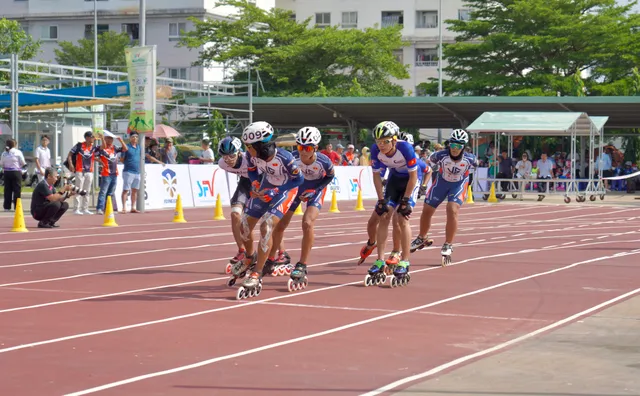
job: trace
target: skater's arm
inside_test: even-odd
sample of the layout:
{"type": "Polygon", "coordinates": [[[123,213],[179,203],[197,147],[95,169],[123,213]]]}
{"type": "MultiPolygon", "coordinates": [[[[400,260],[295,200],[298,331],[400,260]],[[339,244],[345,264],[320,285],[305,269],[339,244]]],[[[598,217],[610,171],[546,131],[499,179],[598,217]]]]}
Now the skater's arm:
{"type": "Polygon", "coordinates": [[[335,173],[333,164],[331,160],[326,156],[324,154],[318,153],[318,161],[323,167],[325,172],[325,176],[320,180],[316,189],[317,191],[321,191],[331,183],[335,177],[335,173]]]}
{"type": "Polygon", "coordinates": [[[374,171],[373,174],[373,179],[376,192],[377,196],[378,196],[378,200],[382,200],[384,199],[383,190],[382,179],[379,171],[374,171]]]}
{"type": "Polygon", "coordinates": [[[248,166],[247,168],[247,172],[248,176],[252,183],[253,182],[260,182],[261,180],[260,174],[259,174],[257,166],[254,164],[253,159],[249,153],[248,152],[246,153],[248,166]]]}

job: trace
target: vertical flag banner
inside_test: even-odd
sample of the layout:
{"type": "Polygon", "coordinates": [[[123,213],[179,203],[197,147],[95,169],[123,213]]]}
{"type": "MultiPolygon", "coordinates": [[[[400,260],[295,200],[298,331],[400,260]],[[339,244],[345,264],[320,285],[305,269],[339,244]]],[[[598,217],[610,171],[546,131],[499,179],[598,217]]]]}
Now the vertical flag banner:
{"type": "Polygon", "coordinates": [[[104,105],[97,105],[91,106],[92,116],[92,127],[94,135],[101,136],[103,131],[105,128],[105,116],[104,112],[105,110],[104,105]]]}
{"type": "Polygon", "coordinates": [[[134,131],[142,134],[153,133],[155,125],[156,75],[156,46],[125,48],[126,61],[130,88],[131,104],[129,124],[127,130],[127,135],[134,131]]]}

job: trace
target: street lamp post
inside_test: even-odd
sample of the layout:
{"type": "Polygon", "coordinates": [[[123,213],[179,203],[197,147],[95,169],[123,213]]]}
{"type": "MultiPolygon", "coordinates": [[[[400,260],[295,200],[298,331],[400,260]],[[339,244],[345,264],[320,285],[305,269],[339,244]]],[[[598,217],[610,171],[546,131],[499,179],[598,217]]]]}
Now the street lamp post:
{"type": "MultiPolygon", "coordinates": [[[[442,84],[443,80],[442,71],[442,59],[443,53],[442,49],[443,43],[443,29],[442,6],[442,0],[439,0],[438,21],[439,34],[438,61],[438,97],[443,97],[443,89],[442,84]]],[[[441,128],[438,128],[438,142],[440,143],[442,140],[442,132],[441,128]]]]}

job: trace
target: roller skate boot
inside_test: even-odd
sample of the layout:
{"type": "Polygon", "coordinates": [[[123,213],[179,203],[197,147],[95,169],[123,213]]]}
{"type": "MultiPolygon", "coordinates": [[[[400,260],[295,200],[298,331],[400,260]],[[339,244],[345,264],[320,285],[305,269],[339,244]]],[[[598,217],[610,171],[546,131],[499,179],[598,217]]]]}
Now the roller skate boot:
{"type": "Polygon", "coordinates": [[[410,265],[409,261],[402,260],[395,269],[392,277],[390,283],[391,288],[408,285],[410,278],[409,269],[410,265]]]}
{"type": "Polygon", "coordinates": [[[250,257],[246,257],[238,262],[232,266],[231,271],[231,278],[227,281],[227,286],[232,287],[236,283],[237,279],[246,277],[248,271],[252,271],[255,267],[257,258],[255,253],[250,257]]]}
{"type": "Polygon", "coordinates": [[[365,287],[370,286],[383,284],[386,280],[387,276],[385,272],[385,262],[381,259],[377,259],[372,266],[368,271],[368,273],[365,277],[364,283],[365,287]]]}
{"type": "Polygon", "coordinates": [[[371,244],[370,245],[370,241],[367,241],[367,244],[362,248],[360,252],[360,256],[361,256],[357,264],[357,265],[361,265],[366,259],[373,251],[376,247],[376,243],[375,242],[371,244]]]}
{"type": "Polygon", "coordinates": [[[412,241],[410,250],[411,254],[417,250],[421,250],[426,247],[428,247],[432,245],[434,241],[433,240],[428,238],[428,237],[423,238],[419,236],[412,241]]]}
{"type": "Polygon", "coordinates": [[[279,276],[290,275],[293,268],[291,264],[291,259],[289,255],[286,251],[279,251],[278,256],[273,261],[274,265],[272,269],[272,276],[279,276]]]}
{"type": "Polygon", "coordinates": [[[234,265],[238,262],[244,259],[246,254],[246,250],[244,249],[240,249],[234,257],[230,259],[228,264],[226,265],[225,269],[225,273],[227,274],[231,274],[231,270],[233,266],[234,265]]]}
{"type": "Polygon", "coordinates": [[[290,275],[290,279],[288,280],[287,285],[289,292],[303,289],[307,287],[308,283],[307,272],[307,267],[305,263],[298,262],[295,266],[290,275]]]}
{"type": "Polygon", "coordinates": [[[259,273],[254,271],[245,279],[242,285],[238,290],[236,297],[238,301],[245,298],[250,298],[258,296],[261,292],[262,288],[262,278],[259,273]]]}
{"type": "Polygon", "coordinates": [[[451,255],[452,255],[453,247],[450,243],[445,243],[442,247],[441,252],[442,258],[442,262],[441,264],[443,267],[451,264],[452,260],[451,255]]]}
{"type": "Polygon", "coordinates": [[[400,252],[396,251],[392,251],[389,257],[385,262],[386,265],[385,270],[385,274],[389,276],[393,274],[395,269],[398,264],[400,260],[400,252]]]}

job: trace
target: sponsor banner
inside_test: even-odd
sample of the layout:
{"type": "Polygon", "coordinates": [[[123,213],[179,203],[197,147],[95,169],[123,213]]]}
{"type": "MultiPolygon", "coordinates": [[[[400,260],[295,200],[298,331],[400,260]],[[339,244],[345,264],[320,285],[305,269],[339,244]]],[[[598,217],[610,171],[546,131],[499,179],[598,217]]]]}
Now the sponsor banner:
{"type": "Polygon", "coordinates": [[[205,164],[201,165],[189,165],[189,171],[191,182],[192,194],[194,201],[194,206],[199,207],[214,206],[216,203],[217,195],[220,194],[221,199],[223,206],[228,206],[230,202],[229,188],[225,171],[221,169],[218,165],[205,164]]]}
{"type": "Polygon", "coordinates": [[[153,133],[155,124],[156,68],[156,46],[146,46],[144,47],[133,47],[125,49],[125,55],[129,79],[130,93],[130,118],[127,133],[129,134],[134,131],[142,134],[147,133],[153,133]]]}

